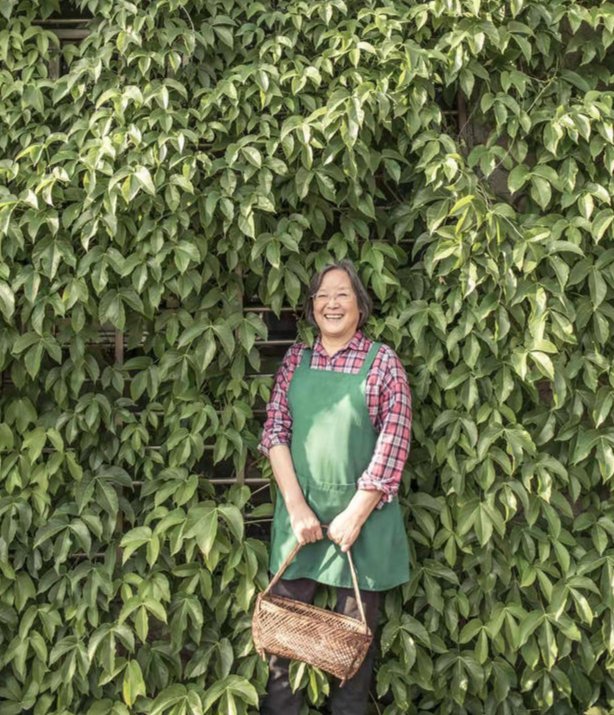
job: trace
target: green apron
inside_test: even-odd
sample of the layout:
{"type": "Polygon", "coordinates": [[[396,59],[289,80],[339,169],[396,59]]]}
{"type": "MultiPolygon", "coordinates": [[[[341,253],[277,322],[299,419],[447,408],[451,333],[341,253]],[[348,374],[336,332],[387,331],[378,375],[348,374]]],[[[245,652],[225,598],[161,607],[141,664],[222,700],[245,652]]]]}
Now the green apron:
{"type": "MultiPolygon", "coordinates": [[[[348,504],[356,492],[356,483],[371,461],[378,436],[370,420],[365,393],[366,378],[380,345],[374,342],[359,373],[353,374],[310,368],[311,350],[305,349],[291,381],[288,398],[292,421],[291,455],[296,474],[306,500],[322,524],[329,524],[348,504]]],[[[409,556],[407,538],[399,503],[396,498],[379,509],[374,509],[363,526],[360,534],[351,549],[361,589],[372,591],[385,590],[409,581],[409,556]]],[[[328,585],[352,588],[352,583],[347,558],[325,534],[323,540],[304,546],[284,574],[285,579],[309,578],[328,585]]],[[[280,495],[276,501],[272,532],[270,567],[272,573],[276,573],[284,559],[296,542],[283,499],[280,495]]]]}

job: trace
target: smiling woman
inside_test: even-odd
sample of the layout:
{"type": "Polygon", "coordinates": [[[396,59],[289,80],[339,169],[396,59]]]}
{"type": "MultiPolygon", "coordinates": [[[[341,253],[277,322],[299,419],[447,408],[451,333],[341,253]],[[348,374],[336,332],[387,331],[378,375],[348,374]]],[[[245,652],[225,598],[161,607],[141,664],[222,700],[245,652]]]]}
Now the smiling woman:
{"type": "MultiPolygon", "coordinates": [[[[405,371],[395,353],[389,347],[369,340],[360,329],[370,315],[372,303],[351,262],[343,261],[326,267],[312,279],[306,305],[306,316],[320,331],[312,350],[303,344],[292,345],[279,369],[269,405],[260,449],[269,456],[281,497],[276,503],[271,544],[270,572],[275,573],[297,541],[305,545],[272,590],[276,594],[307,602],[313,601],[317,582],[338,587],[336,611],[357,617],[359,613],[344,552],[351,548],[369,626],[374,633],[378,621],[379,593],[409,580],[409,558],[406,534],[396,494],[410,444],[411,397],[405,371]],[[325,539],[322,526],[328,525],[325,539]]],[[[288,682],[288,661],[277,656],[271,657],[268,689],[261,714],[298,715],[302,702],[301,693],[293,693],[288,682]]],[[[365,712],[374,657],[373,645],[356,675],[343,688],[335,687],[331,699],[333,715],[360,715],[365,712]]]]}
{"type": "Polygon", "coordinates": [[[314,276],[309,287],[309,296],[305,305],[306,318],[319,329],[322,342],[334,350],[336,342],[348,343],[358,327],[362,327],[369,317],[372,309],[372,302],[350,261],[344,261],[337,264],[333,264],[314,276]]]}

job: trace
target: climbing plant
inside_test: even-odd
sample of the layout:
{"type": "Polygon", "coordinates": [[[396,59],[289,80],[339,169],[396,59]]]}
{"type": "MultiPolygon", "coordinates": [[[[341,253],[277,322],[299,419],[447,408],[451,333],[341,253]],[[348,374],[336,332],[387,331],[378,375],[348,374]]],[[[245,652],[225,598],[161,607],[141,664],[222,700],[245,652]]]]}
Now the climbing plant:
{"type": "MultiPolygon", "coordinates": [[[[516,0],[344,1],[128,0],[6,0],[0,4],[0,692],[0,715],[255,713],[267,674],[250,641],[250,613],[256,591],[266,583],[267,538],[244,523],[270,517],[270,507],[244,483],[245,472],[269,475],[256,451],[262,406],[272,385],[260,366],[268,322],[249,306],[298,310],[311,273],[332,259],[353,258],[377,304],[367,332],[393,346],[407,367],[414,397],[413,445],[401,493],[414,562],[412,581],[386,595],[372,711],[386,714],[523,715],[538,713],[606,715],[614,706],[614,502],[613,350],[614,304],[613,190],[614,144],[611,47],[614,36],[614,6],[607,2],[516,0]],[[48,21],[66,14],[89,19],[84,41],[60,40],[48,21]],[[237,484],[223,491],[213,482],[212,464],[231,469],[237,484]]],[[[293,682],[306,689],[311,714],[318,712],[330,685],[321,673],[296,665],[293,682]]]]}

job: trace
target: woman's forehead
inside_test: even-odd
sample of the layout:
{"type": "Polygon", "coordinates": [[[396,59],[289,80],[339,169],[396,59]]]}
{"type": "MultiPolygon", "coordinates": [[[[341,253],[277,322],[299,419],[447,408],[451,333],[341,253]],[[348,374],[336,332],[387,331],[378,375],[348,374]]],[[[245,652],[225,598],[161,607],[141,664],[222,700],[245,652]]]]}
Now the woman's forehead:
{"type": "Polygon", "coordinates": [[[351,281],[347,273],[340,269],[334,269],[327,272],[323,277],[320,286],[324,286],[333,288],[338,287],[347,287],[351,288],[351,281]]]}

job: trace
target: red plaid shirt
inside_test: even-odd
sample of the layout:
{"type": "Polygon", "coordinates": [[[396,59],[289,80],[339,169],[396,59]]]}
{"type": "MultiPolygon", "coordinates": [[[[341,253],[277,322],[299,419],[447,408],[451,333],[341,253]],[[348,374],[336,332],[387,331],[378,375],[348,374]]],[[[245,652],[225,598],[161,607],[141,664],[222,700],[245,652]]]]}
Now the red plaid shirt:
{"type": "MultiPolygon", "coordinates": [[[[397,355],[386,345],[382,344],[368,373],[366,381],[366,401],[372,424],[379,434],[373,456],[368,467],[358,480],[358,489],[382,491],[383,497],[379,506],[392,500],[398,490],[403,468],[409,452],[412,414],[411,407],[411,394],[406,373],[397,355]]],[[[301,343],[289,348],[277,373],[270,400],[267,406],[267,415],[259,448],[266,456],[274,445],[291,443],[292,421],[287,398],[289,386],[296,367],[300,364],[305,345],[301,343]]],[[[330,357],[323,348],[319,338],[315,341],[311,361],[311,368],[358,374],[373,342],[359,330],[347,346],[330,357]]]]}

